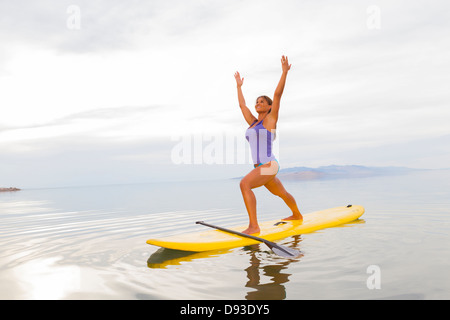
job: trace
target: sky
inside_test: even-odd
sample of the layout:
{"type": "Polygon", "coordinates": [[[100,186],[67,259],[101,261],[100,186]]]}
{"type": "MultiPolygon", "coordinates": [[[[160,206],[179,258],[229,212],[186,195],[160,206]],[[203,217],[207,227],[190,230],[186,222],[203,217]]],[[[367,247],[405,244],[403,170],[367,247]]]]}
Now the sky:
{"type": "Polygon", "coordinates": [[[252,169],[251,160],[244,136],[247,126],[239,109],[234,72],[239,71],[244,78],[243,92],[248,106],[254,113],[254,102],[259,95],[272,95],[281,75],[281,55],[287,55],[292,65],[282,99],[275,148],[281,167],[341,165],[392,166],[435,169],[450,167],[450,59],[450,5],[448,1],[358,0],[331,1],[177,0],[162,1],[74,0],[0,0],[0,187],[18,187],[27,188],[218,179],[242,176],[252,169]]]}

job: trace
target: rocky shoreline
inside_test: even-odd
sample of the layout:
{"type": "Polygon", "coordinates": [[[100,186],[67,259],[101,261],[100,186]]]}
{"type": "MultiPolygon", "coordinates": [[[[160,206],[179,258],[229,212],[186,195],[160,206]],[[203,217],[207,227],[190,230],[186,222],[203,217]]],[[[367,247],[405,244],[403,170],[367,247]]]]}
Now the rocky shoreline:
{"type": "Polygon", "coordinates": [[[16,191],[20,191],[21,189],[13,187],[9,187],[11,188],[0,188],[0,192],[9,192],[16,191]]]}

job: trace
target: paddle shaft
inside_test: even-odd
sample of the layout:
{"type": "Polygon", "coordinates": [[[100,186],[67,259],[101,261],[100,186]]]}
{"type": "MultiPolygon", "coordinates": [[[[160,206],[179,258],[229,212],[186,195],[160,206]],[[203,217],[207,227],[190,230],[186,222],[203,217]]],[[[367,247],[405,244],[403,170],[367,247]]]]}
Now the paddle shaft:
{"type": "Polygon", "coordinates": [[[257,241],[266,243],[267,245],[268,240],[250,235],[239,232],[221,227],[213,225],[206,223],[203,221],[197,221],[196,224],[200,224],[213,228],[229,233],[237,235],[243,237],[249,238],[257,241]]]}
{"type": "Polygon", "coordinates": [[[201,224],[205,226],[209,227],[229,233],[261,242],[265,243],[274,253],[283,257],[291,258],[295,258],[301,256],[301,252],[294,249],[290,249],[265,239],[246,234],[232,230],[217,226],[206,223],[202,221],[197,221],[196,224],[201,224]]]}

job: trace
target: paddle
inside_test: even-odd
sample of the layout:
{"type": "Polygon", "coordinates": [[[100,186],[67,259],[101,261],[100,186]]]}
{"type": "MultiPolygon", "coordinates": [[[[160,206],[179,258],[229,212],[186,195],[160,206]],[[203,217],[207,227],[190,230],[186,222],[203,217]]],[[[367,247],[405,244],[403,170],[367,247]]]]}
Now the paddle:
{"type": "Polygon", "coordinates": [[[237,235],[243,237],[252,239],[261,242],[265,243],[273,252],[280,256],[288,258],[295,258],[300,256],[301,252],[297,250],[285,247],[270,241],[264,239],[232,230],[217,226],[206,223],[202,221],[197,221],[196,224],[200,224],[209,227],[213,228],[229,233],[237,235]]]}

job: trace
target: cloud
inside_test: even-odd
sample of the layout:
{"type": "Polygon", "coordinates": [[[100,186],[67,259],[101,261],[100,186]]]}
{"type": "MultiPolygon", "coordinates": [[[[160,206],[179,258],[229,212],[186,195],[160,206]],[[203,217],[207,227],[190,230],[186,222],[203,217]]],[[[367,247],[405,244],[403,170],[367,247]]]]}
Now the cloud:
{"type": "Polygon", "coordinates": [[[136,4],[127,6],[121,1],[103,1],[99,2],[85,1],[77,1],[76,6],[80,8],[81,18],[81,29],[77,31],[68,28],[67,23],[73,13],[67,8],[74,5],[73,1],[54,1],[50,0],[37,2],[20,0],[12,2],[4,2],[0,3],[0,9],[4,16],[1,24],[2,36],[14,42],[21,41],[57,48],[62,51],[66,50],[80,52],[86,52],[97,49],[112,49],[132,44],[128,40],[127,34],[132,34],[134,24],[132,11],[136,14],[143,11],[137,10],[136,4]]]}
{"type": "Polygon", "coordinates": [[[103,108],[79,112],[45,122],[24,125],[5,127],[0,127],[0,142],[5,145],[12,144],[34,144],[36,149],[41,144],[43,140],[54,138],[56,142],[60,137],[69,136],[78,136],[81,141],[86,141],[86,136],[93,138],[101,137],[106,138],[113,138],[121,140],[127,140],[149,138],[160,136],[159,132],[155,132],[156,128],[160,128],[167,120],[160,116],[157,116],[160,106],[144,106],[135,107],[131,106],[129,107],[121,107],[103,108]],[[159,119],[159,126],[155,125],[153,131],[150,124],[152,119],[159,119]]]}
{"type": "Polygon", "coordinates": [[[157,180],[164,180],[163,167],[170,163],[170,145],[167,144],[168,140],[158,138],[141,140],[132,142],[123,142],[102,138],[94,138],[90,136],[75,135],[49,139],[39,139],[37,149],[30,141],[28,145],[23,141],[11,151],[2,154],[0,173],[2,184],[11,185],[20,185],[26,188],[33,187],[63,186],[93,184],[149,182],[157,180]]]}
{"type": "Polygon", "coordinates": [[[182,41],[187,34],[199,37],[224,18],[229,6],[220,1],[212,1],[196,0],[187,2],[178,0],[168,1],[146,1],[134,0],[125,2],[116,0],[102,1],[96,1],[80,0],[75,2],[67,0],[59,1],[45,0],[40,2],[20,0],[0,3],[0,11],[5,15],[0,23],[1,37],[12,42],[25,42],[54,48],[62,52],[80,53],[99,52],[107,53],[116,50],[136,50],[143,47],[163,45],[167,45],[171,41],[182,41]],[[70,28],[70,21],[76,15],[79,22],[78,28],[70,28]]]}
{"type": "Polygon", "coordinates": [[[122,119],[124,117],[136,116],[157,110],[161,106],[132,106],[130,107],[126,106],[124,107],[120,107],[102,108],[90,110],[79,112],[72,114],[56,119],[50,121],[46,123],[39,124],[27,126],[20,126],[13,128],[16,129],[35,128],[42,127],[58,125],[69,124],[73,123],[80,120],[88,120],[86,121],[95,120],[122,119]]]}
{"type": "MultiPolygon", "coordinates": [[[[70,171],[64,172],[64,160],[79,171],[85,166],[85,179],[93,182],[98,171],[105,180],[108,171],[122,176],[121,170],[137,178],[139,173],[126,169],[138,163],[156,161],[163,165],[173,143],[169,137],[198,134],[211,135],[219,132],[244,132],[246,127],[238,108],[233,73],[238,69],[245,78],[244,92],[249,108],[253,107],[254,99],[261,94],[272,94],[280,76],[279,56],[286,53],[293,64],[284,93],[278,124],[282,165],[328,165],[333,162],[371,161],[360,153],[377,155],[378,162],[396,165],[415,163],[426,168],[426,161],[435,167],[447,157],[432,150],[437,159],[423,158],[419,149],[414,156],[414,141],[430,139],[430,144],[448,134],[450,92],[447,88],[449,77],[450,23],[445,15],[449,7],[448,2],[377,1],[381,16],[381,29],[371,30],[367,27],[367,8],[373,2],[343,1],[208,1],[204,0],[186,1],[87,1],[19,1],[0,2],[0,84],[2,88],[0,128],[1,161],[32,168],[36,158],[50,168],[55,164],[60,176],[70,176],[70,171]],[[67,27],[70,4],[80,8],[80,28],[73,30],[67,27]],[[409,152],[388,152],[383,159],[376,152],[390,145],[405,146],[409,152]]],[[[15,166],[16,177],[20,177],[21,167],[15,166]]],[[[183,167],[186,172],[194,168],[183,167]]]]}

